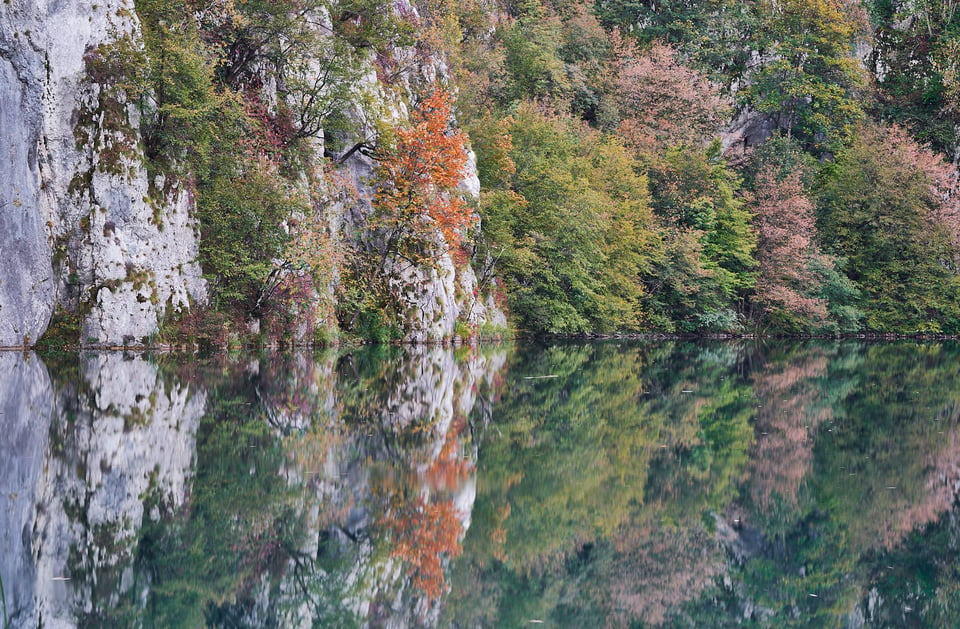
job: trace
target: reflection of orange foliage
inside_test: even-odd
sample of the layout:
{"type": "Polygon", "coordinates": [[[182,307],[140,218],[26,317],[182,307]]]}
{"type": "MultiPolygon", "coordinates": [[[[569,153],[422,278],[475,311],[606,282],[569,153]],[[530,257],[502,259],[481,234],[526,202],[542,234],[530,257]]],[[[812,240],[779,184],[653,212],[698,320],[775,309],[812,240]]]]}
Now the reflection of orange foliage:
{"type": "Polygon", "coordinates": [[[429,487],[435,490],[456,490],[469,475],[473,467],[472,462],[460,457],[460,441],[459,437],[463,423],[462,418],[447,432],[443,446],[439,454],[430,464],[424,473],[424,477],[429,487]]]}
{"type": "Polygon", "coordinates": [[[393,556],[401,558],[408,565],[408,573],[413,579],[413,585],[425,594],[431,601],[439,598],[445,589],[445,580],[442,567],[443,556],[454,558],[460,555],[462,549],[460,539],[463,529],[452,499],[432,503],[421,496],[410,502],[395,501],[392,511],[393,517],[387,518],[386,525],[392,534],[393,556]]]}
{"type": "Polygon", "coordinates": [[[443,560],[458,557],[462,550],[460,540],[464,530],[457,508],[449,492],[458,490],[472,472],[474,463],[463,458],[461,436],[466,424],[466,418],[458,415],[448,427],[440,450],[419,473],[393,479],[399,484],[392,484],[386,478],[379,484],[385,498],[384,503],[389,506],[379,522],[390,534],[393,549],[391,554],[403,560],[406,565],[414,587],[420,591],[431,601],[437,600],[445,591],[445,578],[443,572],[443,560]],[[430,488],[429,492],[417,493],[415,498],[408,498],[412,492],[402,489],[415,480],[430,488]]]}

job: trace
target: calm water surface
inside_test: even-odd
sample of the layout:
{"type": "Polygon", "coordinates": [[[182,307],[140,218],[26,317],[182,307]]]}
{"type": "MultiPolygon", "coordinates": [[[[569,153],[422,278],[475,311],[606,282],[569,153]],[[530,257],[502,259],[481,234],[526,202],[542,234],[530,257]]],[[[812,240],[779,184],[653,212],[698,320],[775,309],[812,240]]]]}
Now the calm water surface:
{"type": "Polygon", "coordinates": [[[335,353],[250,355],[207,360],[112,353],[48,357],[0,353],[0,627],[313,627],[728,626],[959,626],[960,616],[960,344],[904,342],[877,344],[846,342],[626,343],[489,346],[477,349],[384,348],[335,353]]]}

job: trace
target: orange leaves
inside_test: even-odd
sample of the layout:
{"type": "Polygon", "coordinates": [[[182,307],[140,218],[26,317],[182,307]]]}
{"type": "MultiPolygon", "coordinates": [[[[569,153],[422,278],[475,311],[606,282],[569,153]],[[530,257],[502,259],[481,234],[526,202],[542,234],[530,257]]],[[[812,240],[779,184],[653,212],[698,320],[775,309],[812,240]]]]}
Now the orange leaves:
{"type": "Polygon", "coordinates": [[[442,562],[443,557],[456,558],[463,550],[459,539],[463,529],[453,499],[432,503],[422,496],[410,501],[397,500],[393,505],[395,509],[393,517],[387,520],[387,528],[392,532],[393,556],[399,557],[408,565],[408,573],[412,578],[413,586],[423,592],[431,601],[440,598],[445,586],[442,562]]]}
{"type": "Polygon", "coordinates": [[[430,464],[424,473],[424,477],[430,487],[436,490],[456,490],[472,471],[473,463],[467,459],[462,458],[460,454],[461,445],[459,436],[460,430],[458,426],[447,434],[446,438],[439,454],[430,464]]]}
{"type": "Polygon", "coordinates": [[[418,470],[398,486],[381,486],[383,511],[377,523],[389,533],[392,546],[391,555],[401,560],[405,565],[413,587],[420,591],[429,602],[435,602],[447,590],[443,569],[445,560],[458,557],[462,551],[461,539],[464,530],[455,496],[474,469],[474,464],[463,456],[462,432],[466,425],[465,417],[458,416],[448,428],[438,452],[420,465],[418,470]]]}
{"type": "Polygon", "coordinates": [[[470,208],[455,190],[464,177],[467,158],[464,135],[458,130],[451,130],[449,125],[452,103],[451,94],[437,85],[432,92],[418,104],[411,116],[411,126],[396,130],[396,147],[381,158],[379,172],[382,184],[376,200],[376,205],[390,229],[403,231],[423,239],[432,228],[439,229],[448,246],[457,247],[473,219],[470,208]]]}

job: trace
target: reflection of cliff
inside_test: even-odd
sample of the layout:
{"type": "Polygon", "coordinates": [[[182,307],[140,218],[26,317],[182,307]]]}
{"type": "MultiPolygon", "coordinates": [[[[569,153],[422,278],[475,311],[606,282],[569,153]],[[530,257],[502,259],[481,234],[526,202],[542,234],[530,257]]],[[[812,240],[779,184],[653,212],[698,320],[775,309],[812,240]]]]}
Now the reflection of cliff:
{"type": "Polygon", "coordinates": [[[37,495],[42,489],[40,477],[43,469],[40,463],[49,445],[50,422],[53,411],[53,390],[46,368],[34,354],[0,353],[0,437],[0,549],[0,581],[9,618],[14,627],[36,625],[37,614],[36,605],[37,571],[34,561],[31,540],[36,510],[37,495]]]}
{"type": "Polygon", "coordinates": [[[253,626],[345,626],[368,623],[399,627],[437,623],[437,599],[447,588],[444,575],[448,561],[459,553],[461,539],[469,523],[475,492],[476,447],[471,443],[470,418],[487,396],[504,361],[504,354],[470,351],[465,357],[440,347],[413,347],[378,355],[382,348],[314,362],[291,359],[246,366],[255,381],[256,394],[275,434],[282,436],[284,476],[295,490],[286,518],[298,521],[301,531],[280,543],[280,551],[273,554],[274,571],[241,589],[234,601],[219,608],[218,618],[240,618],[253,626]]]}
{"type": "Polygon", "coordinates": [[[0,511],[2,585],[13,627],[153,624],[159,626],[280,626],[372,624],[395,627],[436,623],[438,597],[446,591],[445,574],[469,524],[475,494],[476,448],[471,439],[472,413],[485,410],[504,354],[470,351],[456,357],[450,349],[417,348],[385,356],[363,351],[346,356],[272,356],[230,364],[204,362],[159,368],[136,356],[89,354],[52,368],[52,379],[38,357],[0,354],[0,424],[8,436],[0,446],[0,476],[6,508],[0,511]]]}
{"type": "MultiPolygon", "coordinates": [[[[193,435],[205,401],[178,384],[165,382],[155,367],[138,357],[90,354],[79,358],[79,376],[72,376],[77,365],[53,370],[52,384],[38,358],[31,357],[11,366],[9,357],[1,375],[4,391],[21,389],[15,383],[19,377],[23,391],[2,419],[24,436],[17,455],[3,460],[17,462],[21,488],[3,494],[18,496],[17,516],[22,522],[21,548],[3,557],[29,556],[29,562],[3,581],[18,587],[16,622],[24,626],[68,626],[105,620],[131,586],[136,537],[145,518],[159,518],[162,510],[176,508],[186,497],[193,460],[193,435]],[[18,503],[21,490],[30,507],[18,503]],[[22,405],[27,396],[34,397],[29,406],[22,405]],[[153,513],[145,513],[144,504],[152,505],[153,513]]],[[[17,529],[7,521],[2,528],[6,535],[17,529]]],[[[3,483],[16,476],[2,474],[3,483]]]]}

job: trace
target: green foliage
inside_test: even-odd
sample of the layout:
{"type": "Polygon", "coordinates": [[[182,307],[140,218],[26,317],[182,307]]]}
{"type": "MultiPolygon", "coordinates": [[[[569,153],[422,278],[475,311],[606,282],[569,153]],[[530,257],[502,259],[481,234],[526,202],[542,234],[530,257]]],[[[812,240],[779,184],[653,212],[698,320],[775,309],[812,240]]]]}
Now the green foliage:
{"type": "Polygon", "coordinates": [[[149,115],[142,127],[148,158],[155,160],[183,161],[194,166],[202,164],[211,145],[218,136],[223,115],[233,109],[229,105],[230,95],[217,90],[214,81],[212,52],[203,44],[198,26],[183,2],[165,2],[154,0],[137,0],[136,7],[142,26],[146,57],[144,72],[144,107],[149,115]]]}
{"type": "Polygon", "coordinates": [[[563,95],[569,87],[564,66],[559,54],[562,43],[562,25],[560,19],[538,0],[524,0],[516,4],[517,18],[497,32],[505,52],[505,62],[504,101],[509,103],[529,98],[549,101],[563,95]]]}
{"type": "Polygon", "coordinates": [[[271,164],[251,159],[245,164],[237,164],[235,155],[226,154],[211,170],[210,177],[200,183],[197,209],[201,224],[201,263],[214,292],[213,307],[257,316],[256,302],[267,279],[274,268],[274,259],[281,258],[289,237],[282,228],[283,220],[310,210],[290,184],[277,174],[271,164]]]}
{"type": "Polygon", "coordinates": [[[851,52],[857,25],[840,0],[787,0],[777,3],[761,3],[763,40],[759,44],[770,57],[753,79],[748,92],[749,103],[761,112],[776,113],[778,127],[789,137],[795,134],[806,147],[816,151],[829,150],[841,145],[856,124],[863,119],[863,108],[854,91],[864,83],[859,64],[851,52]]]}
{"type": "Polygon", "coordinates": [[[960,12],[954,1],[938,2],[893,3],[886,1],[875,0],[866,3],[876,30],[874,50],[869,62],[878,82],[878,98],[875,111],[879,118],[909,126],[917,138],[956,159],[960,152],[960,92],[958,88],[960,76],[960,12]]]}
{"type": "Polygon", "coordinates": [[[398,340],[402,334],[398,318],[403,311],[386,284],[379,262],[380,257],[373,253],[361,254],[354,256],[337,286],[337,305],[336,312],[340,329],[352,337],[380,344],[398,340]]]}
{"type": "Polygon", "coordinates": [[[639,301],[643,290],[638,276],[649,263],[655,236],[647,200],[646,181],[622,147],[568,118],[545,115],[527,104],[519,108],[508,126],[512,141],[510,156],[516,166],[508,185],[487,194],[483,199],[484,231],[499,256],[498,267],[506,285],[510,306],[522,329],[532,332],[567,333],[639,329],[643,316],[639,301]]]}
{"type": "Polygon", "coordinates": [[[77,349],[81,342],[81,315],[78,311],[70,312],[65,310],[62,306],[58,306],[55,310],[46,330],[34,346],[37,351],[58,351],[77,349]]]}
{"type": "Polygon", "coordinates": [[[676,147],[669,150],[650,166],[651,203],[661,221],[665,235],[665,249],[661,252],[655,271],[648,276],[648,307],[659,316],[660,327],[687,332],[699,330],[721,331],[738,329],[735,311],[738,303],[755,283],[756,262],[754,256],[757,235],[751,224],[751,215],[735,194],[740,181],[716,155],[687,147],[676,147]]]}
{"type": "Polygon", "coordinates": [[[667,43],[712,72],[722,83],[728,84],[745,76],[749,70],[751,50],[749,42],[758,33],[758,13],[755,2],[740,2],[733,0],[668,0],[662,1],[640,0],[615,1],[609,0],[595,0],[595,9],[605,26],[619,29],[625,36],[636,39],[641,46],[645,47],[655,42],[667,43]]]}
{"type": "MultiPolygon", "coordinates": [[[[301,139],[327,132],[345,133],[346,105],[355,101],[355,87],[371,49],[380,49],[404,41],[407,24],[377,1],[311,2],[239,2],[196,7],[185,1],[172,3],[143,0],[136,4],[144,35],[145,51],[132,62],[144,66],[126,74],[143,79],[128,89],[128,97],[138,99],[144,114],[141,129],[151,172],[165,174],[164,190],[150,190],[158,199],[178,189],[193,188],[201,238],[200,262],[210,283],[212,308],[235,318],[260,318],[291,269],[317,257],[304,251],[303,242],[317,243],[317,234],[304,236],[303,230],[323,230],[311,220],[316,211],[303,183],[314,182],[311,151],[301,139]],[[267,104],[257,90],[269,79],[279,86],[273,104],[267,104]],[[320,23],[325,15],[332,17],[333,33],[328,33],[320,23]],[[291,231],[291,223],[302,227],[291,231]]],[[[110,57],[95,58],[94,80],[110,57]]],[[[324,265],[313,263],[310,272],[324,265]]]]}
{"type": "Polygon", "coordinates": [[[303,138],[321,136],[332,139],[350,135],[349,117],[352,109],[363,106],[357,102],[356,88],[371,54],[388,54],[393,46],[410,45],[412,24],[401,18],[384,0],[309,0],[305,2],[247,0],[235,4],[235,11],[212,9],[202,14],[201,22],[206,38],[214,50],[221,51],[216,61],[216,73],[219,81],[234,90],[249,92],[262,86],[269,71],[277,80],[277,99],[275,115],[287,125],[285,141],[292,142],[303,138]]]}
{"type": "Polygon", "coordinates": [[[957,276],[956,253],[948,224],[939,219],[942,200],[934,184],[936,172],[922,150],[899,130],[865,126],[850,147],[839,154],[835,164],[826,172],[818,227],[828,249],[847,259],[846,274],[863,292],[862,308],[868,329],[880,331],[957,333],[960,329],[960,280],[957,276]]]}

